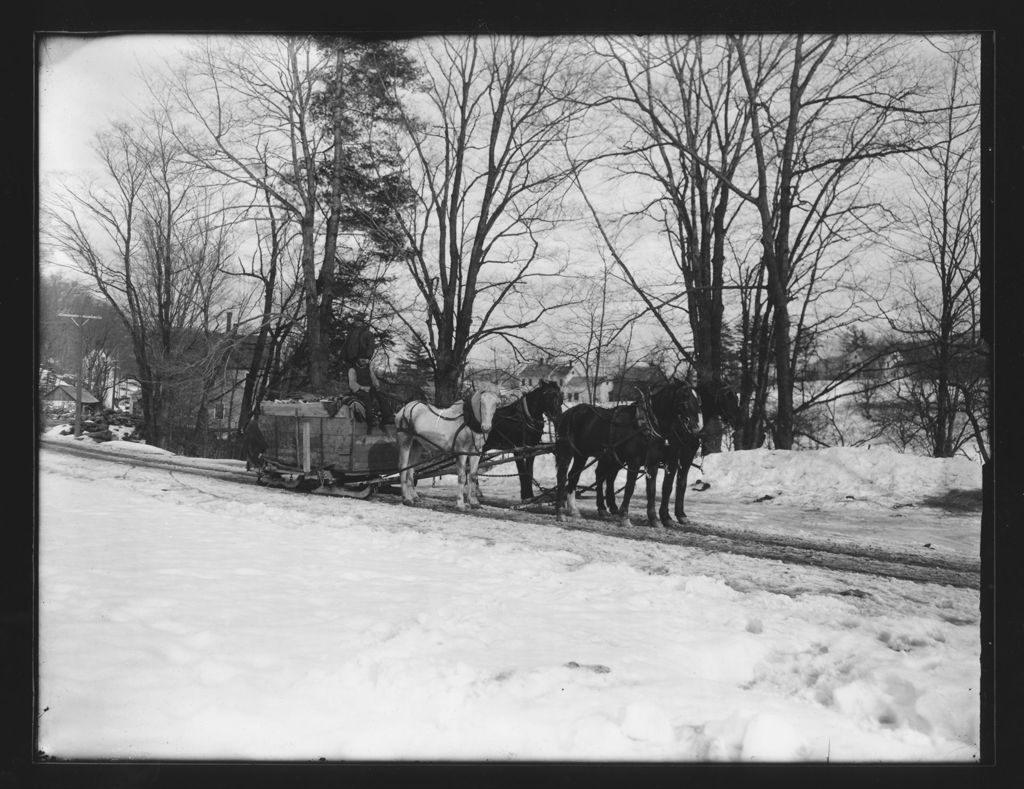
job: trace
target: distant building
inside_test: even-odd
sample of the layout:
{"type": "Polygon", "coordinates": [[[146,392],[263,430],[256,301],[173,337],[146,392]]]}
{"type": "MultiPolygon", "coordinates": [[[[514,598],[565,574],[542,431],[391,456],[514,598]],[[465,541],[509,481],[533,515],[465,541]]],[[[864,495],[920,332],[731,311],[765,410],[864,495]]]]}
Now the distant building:
{"type": "Polygon", "coordinates": [[[563,397],[565,405],[573,405],[579,403],[587,403],[595,405],[602,405],[608,403],[613,384],[609,379],[602,379],[592,383],[589,378],[583,375],[575,375],[562,386],[563,397]]]}
{"type": "Polygon", "coordinates": [[[643,387],[652,387],[667,382],[667,375],[659,368],[644,364],[636,364],[611,377],[611,385],[608,397],[610,402],[620,403],[636,401],[637,397],[637,389],[643,387]]]}
{"type": "MultiPolygon", "coordinates": [[[[74,415],[77,398],[77,388],[73,385],[63,383],[58,385],[42,396],[44,413],[51,416],[64,415],[74,415]]],[[[94,412],[101,402],[90,392],[83,388],[81,398],[83,414],[94,412]]]]}
{"type": "Polygon", "coordinates": [[[131,414],[137,417],[142,417],[141,392],[141,384],[135,377],[127,376],[117,380],[115,384],[111,389],[109,395],[111,402],[110,407],[117,411],[131,414]]]}
{"type": "Polygon", "coordinates": [[[573,362],[561,362],[551,359],[528,362],[521,366],[517,372],[522,391],[528,391],[539,385],[541,381],[552,381],[558,384],[562,391],[565,406],[583,402],[594,404],[606,402],[609,385],[607,381],[600,381],[588,387],[588,377],[578,364],[573,362]]]}
{"type": "MultiPolygon", "coordinates": [[[[208,425],[210,429],[226,433],[238,427],[241,418],[242,400],[245,383],[255,350],[258,334],[236,336],[230,347],[208,406],[208,425]]],[[[231,335],[222,335],[226,339],[231,335]]]]}
{"type": "Polygon", "coordinates": [[[502,396],[510,395],[518,392],[520,388],[520,382],[518,376],[511,372],[491,367],[487,368],[466,369],[463,376],[463,383],[474,389],[485,389],[493,391],[502,396]]]}
{"type": "Polygon", "coordinates": [[[578,374],[573,363],[557,363],[552,360],[528,362],[521,366],[516,374],[520,380],[520,385],[525,389],[531,389],[537,386],[542,380],[553,381],[561,386],[565,385],[566,381],[578,374]]]}

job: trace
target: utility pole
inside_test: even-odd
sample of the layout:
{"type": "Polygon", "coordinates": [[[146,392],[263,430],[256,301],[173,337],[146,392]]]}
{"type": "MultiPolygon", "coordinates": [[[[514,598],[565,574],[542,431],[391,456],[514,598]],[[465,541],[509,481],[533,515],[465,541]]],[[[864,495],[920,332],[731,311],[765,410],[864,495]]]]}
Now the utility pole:
{"type": "Polygon", "coordinates": [[[79,329],[79,368],[77,380],[77,385],[74,434],[76,438],[81,437],[82,397],[82,381],[84,374],[84,337],[83,326],[90,320],[101,320],[102,316],[60,313],[57,317],[65,317],[71,319],[79,329]]]}

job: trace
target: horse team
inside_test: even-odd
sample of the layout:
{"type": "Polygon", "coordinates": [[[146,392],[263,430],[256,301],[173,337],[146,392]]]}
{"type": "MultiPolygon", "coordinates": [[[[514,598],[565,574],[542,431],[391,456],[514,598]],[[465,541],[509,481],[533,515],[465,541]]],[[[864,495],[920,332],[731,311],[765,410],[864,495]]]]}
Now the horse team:
{"type": "Polygon", "coordinates": [[[639,473],[645,472],[648,526],[672,526],[687,518],[684,507],[688,471],[714,417],[733,430],[739,426],[740,411],[736,395],[727,383],[700,383],[696,388],[683,381],[672,380],[653,391],[640,391],[636,402],[608,408],[579,403],[562,412],[563,397],[557,383],[546,381],[508,406],[499,406],[496,394],[482,391],[443,410],[420,400],[405,404],[395,416],[403,503],[411,505],[416,501],[414,468],[424,447],[454,454],[458,476],[457,508],[479,507],[478,465],[482,454],[491,449],[515,451],[522,501],[532,500],[534,454],[522,450],[539,444],[547,417],[556,427],[556,519],[562,523],[566,511],[572,519],[580,517],[575,494],[583,469],[594,462],[599,516],[618,515],[621,526],[630,526],[629,505],[639,473]],[[616,506],[614,494],[615,478],[624,467],[627,473],[621,504],[616,506]],[[660,507],[656,499],[657,468],[664,467],[660,507]],[[675,487],[675,510],[668,512],[673,483],[675,487]]]}

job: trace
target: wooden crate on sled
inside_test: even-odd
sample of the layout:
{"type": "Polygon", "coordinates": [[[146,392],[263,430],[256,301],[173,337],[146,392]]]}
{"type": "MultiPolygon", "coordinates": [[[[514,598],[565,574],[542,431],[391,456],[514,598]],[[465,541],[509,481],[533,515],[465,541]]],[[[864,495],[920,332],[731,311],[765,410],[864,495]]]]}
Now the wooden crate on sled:
{"type": "Polygon", "coordinates": [[[394,424],[378,425],[369,432],[366,422],[356,417],[356,405],[326,400],[298,402],[262,401],[257,423],[268,446],[263,455],[272,471],[311,475],[328,471],[335,481],[342,483],[373,479],[398,473],[398,452],[394,424]]]}

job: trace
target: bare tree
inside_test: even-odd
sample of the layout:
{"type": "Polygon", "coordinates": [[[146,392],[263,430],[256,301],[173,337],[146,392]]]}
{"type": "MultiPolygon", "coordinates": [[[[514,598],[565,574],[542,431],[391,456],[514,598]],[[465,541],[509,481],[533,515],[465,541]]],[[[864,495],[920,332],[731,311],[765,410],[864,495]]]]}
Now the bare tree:
{"type": "Polygon", "coordinates": [[[753,188],[743,188],[730,178],[730,188],[755,208],[759,221],[760,265],[764,270],[770,324],[762,328],[771,339],[771,358],[777,396],[777,411],[772,429],[776,448],[789,448],[793,446],[793,394],[795,358],[800,349],[797,335],[824,264],[843,256],[852,234],[868,232],[871,218],[880,215],[880,204],[871,197],[866,181],[872,162],[921,148],[905,120],[922,89],[903,67],[896,40],[843,36],[797,36],[733,37],[751,119],[751,140],[754,159],[753,188]],[[792,314],[790,304],[803,288],[797,314],[792,314]]]}
{"type": "Polygon", "coordinates": [[[315,390],[324,389],[327,365],[320,300],[322,285],[318,286],[317,244],[323,221],[320,213],[318,167],[331,145],[327,127],[313,117],[320,81],[330,72],[332,52],[320,49],[312,38],[302,36],[260,37],[239,36],[226,43],[203,42],[191,53],[189,65],[176,73],[171,91],[155,90],[162,97],[166,116],[184,151],[194,163],[230,184],[245,186],[254,196],[254,206],[263,206],[270,199],[269,211],[281,210],[298,229],[306,336],[309,349],[309,386],[315,390]]]}
{"type": "MultiPolygon", "coordinates": [[[[630,133],[617,152],[618,171],[627,177],[640,176],[650,184],[651,198],[644,202],[637,215],[644,220],[653,220],[662,231],[666,259],[671,261],[675,280],[665,283],[666,296],[653,300],[650,309],[666,314],[666,323],[673,323],[672,313],[682,311],[689,325],[693,356],[688,356],[700,380],[709,382],[722,380],[722,347],[724,270],[727,235],[737,208],[729,203],[732,194],[721,178],[733,179],[748,146],[749,113],[736,99],[738,66],[733,41],[724,38],[663,36],[613,39],[594,45],[601,57],[613,65],[615,73],[612,107],[628,124],[630,133]],[[714,163],[718,176],[688,153],[699,153],[700,161],[714,163]]],[[[719,451],[723,430],[712,427],[706,451],[719,451]]],[[[673,332],[669,338],[675,346],[680,342],[673,332]]]]}
{"type": "Polygon", "coordinates": [[[435,371],[435,397],[440,404],[457,398],[459,381],[469,353],[480,341],[509,336],[533,323],[551,308],[530,292],[530,280],[555,273],[540,266],[542,235],[556,226],[561,213],[558,191],[565,183],[569,170],[558,154],[583,108],[568,99],[584,88],[584,76],[576,67],[571,42],[494,36],[419,41],[416,51],[424,73],[421,90],[407,99],[404,119],[409,148],[407,167],[418,199],[410,209],[397,206],[394,214],[410,251],[406,267],[415,285],[419,309],[400,313],[409,330],[430,353],[435,371]],[[425,309],[426,321],[417,320],[425,309]]]}
{"type": "Polygon", "coordinates": [[[273,367],[279,360],[278,351],[284,344],[297,318],[289,307],[300,292],[295,277],[282,276],[291,228],[288,212],[275,206],[271,194],[264,189],[264,214],[255,216],[251,221],[255,230],[256,246],[248,265],[242,267],[242,275],[256,281],[261,298],[254,341],[248,360],[248,370],[243,387],[238,428],[243,431],[256,410],[256,405],[268,389],[273,367]]]}
{"type": "MultiPolygon", "coordinates": [[[[888,221],[881,202],[872,195],[868,178],[873,162],[917,147],[904,119],[919,87],[900,62],[894,40],[799,35],[711,38],[617,39],[607,44],[603,55],[616,66],[619,87],[614,106],[632,125],[632,138],[620,148],[619,173],[645,176],[654,186],[634,216],[658,221],[677,276],[657,283],[613,249],[612,254],[680,355],[706,380],[722,375],[725,291],[738,291],[741,320],[741,407],[749,415],[738,444],[756,447],[770,428],[777,447],[792,447],[794,405],[794,369],[818,333],[852,320],[856,307],[851,278],[858,252],[888,221]],[[674,314],[685,312],[694,352],[685,348],[674,314]],[[778,402],[773,419],[767,413],[773,392],[778,402]],[[730,253],[736,265],[730,273],[724,265],[730,253]],[[750,233],[758,242],[753,248],[744,240],[750,233]]],[[[583,196],[601,232],[609,236],[591,198],[583,196]]],[[[587,162],[601,161],[611,154],[604,152],[587,162]]]]}
{"type": "Polygon", "coordinates": [[[194,51],[189,67],[179,71],[165,105],[184,145],[196,162],[229,182],[243,184],[255,194],[254,205],[279,212],[277,219],[295,225],[300,250],[304,332],[298,357],[307,369],[302,384],[316,391],[331,391],[335,360],[331,344],[342,325],[335,312],[339,301],[353,297],[345,286],[367,258],[366,249],[372,245],[382,258],[393,255],[390,230],[381,218],[380,191],[392,196],[401,191],[393,172],[378,180],[371,177],[394,158],[384,155],[395,132],[391,100],[398,87],[411,77],[412,70],[401,43],[334,36],[284,36],[235,37],[229,44],[205,42],[194,51]],[[362,236],[360,260],[344,262],[340,235],[362,236]],[[377,171],[366,158],[376,156],[377,171]]]}
{"type": "Polygon", "coordinates": [[[976,39],[931,40],[938,53],[933,59],[935,71],[943,75],[943,111],[922,120],[919,132],[934,143],[907,163],[906,172],[910,182],[906,240],[898,245],[898,259],[905,274],[902,285],[906,299],[905,310],[888,316],[907,363],[908,386],[902,397],[927,438],[932,456],[951,457],[966,443],[973,441],[982,460],[989,459],[989,353],[980,332],[980,96],[977,40],[976,39]]]}
{"type": "Polygon", "coordinates": [[[600,259],[600,265],[588,265],[586,274],[568,276],[562,288],[549,291],[549,295],[566,308],[556,326],[550,329],[543,347],[548,354],[577,364],[586,381],[586,396],[590,403],[598,402],[600,384],[611,379],[617,360],[616,349],[630,332],[638,317],[629,288],[615,272],[605,250],[600,246],[594,254],[600,259]]]}
{"type": "Polygon", "coordinates": [[[195,332],[208,333],[222,295],[223,262],[231,252],[230,223],[223,219],[219,192],[203,182],[199,171],[180,160],[180,149],[162,127],[146,123],[146,130],[119,122],[97,137],[96,149],[104,166],[104,180],[77,188],[68,185],[48,197],[43,210],[43,239],[89,277],[115,312],[131,338],[133,354],[142,390],[142,405],[150,442],[160,444],[169,421],[176,371],[188,362],[182,352],[191,344],[195,332]]]}

